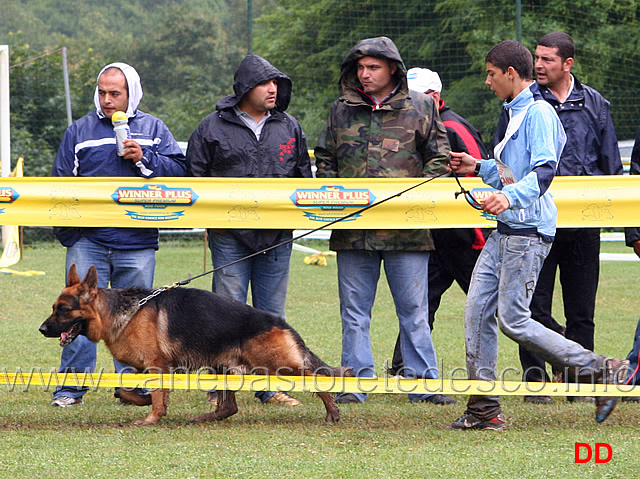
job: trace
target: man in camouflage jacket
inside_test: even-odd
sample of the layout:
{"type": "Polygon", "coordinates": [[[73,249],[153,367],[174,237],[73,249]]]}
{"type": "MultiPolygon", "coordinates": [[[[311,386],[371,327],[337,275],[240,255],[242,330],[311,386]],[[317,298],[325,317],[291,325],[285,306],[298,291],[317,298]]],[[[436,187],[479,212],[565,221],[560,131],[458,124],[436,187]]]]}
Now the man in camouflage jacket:
{"type": "MultiPolygon", "coordinates": [[[[426,95],[408,90],[405,67],[395,44],[385,36],[359,41],[341,64],[340,97],[333,105],[326,124],[319,138],[315,152],[318,177],[335,178],[386,178],[427,177],[446,172],[449,149],[446,131],[439,118],[436,104],[426,95]]],[[[437,378],[438,370],[428,322],[427,279],[429,251],[435,249],[428,229],[414,230],[332,230],[330,249],[337,251],[339,290],[343,331],[342,351],[342,366],[353,368],[355,375],[369,377],[375,375],[369,335],[371,313],[382,262],[398,315],[402,354],[405,360],[404,377],[437,378]]],[[[449,404],[456,401],[440,394],[409,396],[410,400],[449,404]]],[[[364,402],[368,394],[362,393],[338,395],[337,402],[364,402]]]]}

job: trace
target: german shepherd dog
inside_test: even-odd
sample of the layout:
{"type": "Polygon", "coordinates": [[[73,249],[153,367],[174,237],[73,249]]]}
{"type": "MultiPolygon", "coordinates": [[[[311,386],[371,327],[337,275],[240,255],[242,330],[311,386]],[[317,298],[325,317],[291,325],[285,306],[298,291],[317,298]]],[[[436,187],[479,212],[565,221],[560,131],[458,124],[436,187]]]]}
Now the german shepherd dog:
{"type": "MultiPolygon", "coordinates": [[[[141,288],[109,289],[97,287],[98,275],[95,267],[91,266],[84,280],[79,279],[75,265],[69,269],[67,284],[54,304],[52,313],[38,329],[45,337],[60,337],[61,346],[69,345],[78,335],[84,335],[93,342],[104,341],[114,358],[141,371],[152,371],[166,374],[176,371],[195,371],[205,368],[218,372],[246,374],[259,370],[262,374],[343,376],[352,374],[347,370],[330,367],[309,350],[297,332],[282,319],[238,301],[205,290],[190,288],[170,288],[139,306],[140,300],[151,296],[152,290],[141,288]]],[[[191,421],[200,422],[224,419],[238,412],[234,391],[219,391],[215,412],[194,417],[191,421]]],[[[154,425],[166,414],[169,390],[157,389],[151,392],[152,411],[145,419],[134,423],[140,425],[154,425]]],[[[327,410],[326,421],[332,423],[339,421],[340,416],[332,393],[317,393],[327,410]]],[[[141,405],[139,395],[121,388],[120,393],[123,399],[141,405]]]]}

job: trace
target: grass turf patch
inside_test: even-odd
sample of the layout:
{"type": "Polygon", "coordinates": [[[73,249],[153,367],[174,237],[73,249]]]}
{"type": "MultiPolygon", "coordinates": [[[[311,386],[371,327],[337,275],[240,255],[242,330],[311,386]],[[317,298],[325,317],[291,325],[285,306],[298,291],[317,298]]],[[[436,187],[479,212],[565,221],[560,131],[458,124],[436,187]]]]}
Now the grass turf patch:
{"type": "MultiPolygon", "coordinates": [[[[405,394],[373,394],[365,404],[340,406],[342,421],[333,427],[324,422],[324,409],[319,399],[309,394],[295,393],[304,404],[296,408],[264,406],[248,392],[238,393],[239,414],[219,423],[189,424],[188,418],[212,410],[203,391],[173,391],[167,415],[156,428],[130,427],[130,423],[145,416],[149,409],[118,405],[110,388],[88,392],[83,406],[62,409],[50,407],[51,392],[35,387],[25,392],[0,386],[0,433],[4,442],[0,459],[0,477],[223,477],[387,477],[391,478],[420,477],[632,477],[638,473],[637,443],[640,435],[640,405],[623,402],[602,425],[595,424],[593,404],[570,403],[561,397],[551,406],[524,404],[520,396],[502,398],[509,427],[505,433],[445,430],[446,426],[464,411],[465,395],[456,396],[460,404],[446,407],[408,403],[405,394]],[[574,443],[606,442],[612,446],[613,459],[607,464],[574,464],[574,443]]],[[[46,271],[44,276],[29,277],[0,275],[0,366],[9,372],[38,366],[47,371],[59,365],[60,348],[56,340],[43,338],[37,330],[63,285],[64,247],[43,246],[25,251],[24,259],[13,269],[46,271]]],[[[304,253],[293,252],[287,317],[312,349],[329,364],[340,365],[341,330],[338,305],[335,258],[329,258],[328,267],[304,265],[304,253]]],[[[633,285],[639,265],[629,262],[602,262],[596,313],[596,351],[625,357],[631,347],[640,301],[633,285]]],[[[445,375],[455,367],[464,367],[463,294],[456,285],[444,295],[432,336],[445,375]]],[[[185,246],[163,244],[157,255],[156,286],[163,286],[199,273],[205,268],[202,243],[187,242],[185,246]]],[[[377,372],[382,376],[385,361],[391,358],[398,327],[393,305],[386,283],[381,280],[372,323],[372,342],[377,372]]],[[[519,366],[516,345],[501,335],[499,369],[519,366]]],[[[98,366],[112,372],[112,361],[104,345],[99,345],[98,366]]],[[[211,278],[207,275],[188,286],[209,289],[211,278]]],[[[562,319],[562,304],[558,289],[553,314],[562,319]]],[[[630,252],[616,244],[603,243],[603,251],[630,252]]]]}

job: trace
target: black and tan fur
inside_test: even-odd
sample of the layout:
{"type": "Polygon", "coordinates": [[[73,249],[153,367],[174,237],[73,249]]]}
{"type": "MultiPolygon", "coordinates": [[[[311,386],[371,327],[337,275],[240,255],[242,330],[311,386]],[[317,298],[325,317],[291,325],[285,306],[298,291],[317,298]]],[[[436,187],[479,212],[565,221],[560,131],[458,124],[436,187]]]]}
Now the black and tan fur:
{"type": "MultiPolygon", "coordinates": [[[[116,359],[139,370],[160,373],[189,370],[194,372],[206,368],[222,373],[232,371],[237,374],[262,371],[266,374],[295,375],[344,375],[344,371],[327,365],[308,349],[299,334],[282,319],[242,303],[208,291],[190,288],[177,288],[166,290],[139,307],[139,301],[151,294],[151,290],[141,288],[107,289],[97,287],[97,273],[95,267],[90,268],[84,280],[80,280],[74,264],[69,271],[67,285],[53,305],[53,312],[40,327],[41,333],[47,337],[61,337],[61,345],[69,344],[81,333],[96,343],[102,339],[116,359]]],[[[192,421],[200,422],[223,419],[238,412],[234,391],[219,391],[216,411],[195,417],[192,421]]],[[[157,423],[166,413],[169,390],[152,390],[152,409],[147,418],[135,424],[149,425],[157,423]]],[[[331,393],[318,393],[327,410],[326,421],[331,423],[338,422],[340,415],[331,393]]],[[[120,394],[124,399],[133,400],[136,395],[121,388],[120,394]]]]}

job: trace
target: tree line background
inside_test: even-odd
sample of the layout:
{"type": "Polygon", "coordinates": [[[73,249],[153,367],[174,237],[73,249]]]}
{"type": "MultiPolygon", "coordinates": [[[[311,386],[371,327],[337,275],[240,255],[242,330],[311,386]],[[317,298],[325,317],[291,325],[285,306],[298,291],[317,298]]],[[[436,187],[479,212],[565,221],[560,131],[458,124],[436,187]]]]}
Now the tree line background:
{"type": "Polygon", "coordinates": [[[359,39],[384,35],[395,41],[407,67],[422,66],[438,71],[443,81],[443,99],[480,129],[486,141],[490,140],[502,104],[484,84],[486,53],[495,43],[521,35],[521,41],[534,52],[537,39],[549,31],[562,30],[572,35],[577,47],[574,73],[585,83],[600,90],[609,101],[619,139],[633,139],[640,122],[640,0],[522,0],[519,21],[515,0],[395,0],[113,0],[107,4],[97,0],[4,0],[0,20],[0,43],[10,46],[11,164],[24,155],[26,176],[47,176],[67,124],[60,48],[67,47],[74,121],[93,109],[93,92],[98,71],[106,64],[117,60],[132,64],[141,75],[144,94],[140,109],[162,118],[179,141],[186,141],[201,119],[215,109],[217,99],[232,92],[233,74],[240,61],[250,51],[264,57],[293,79],[293,97],[288,111],[299,119],[307,135],[309,147],[313,147],[338,91],[337,86],[342,59],[359,39]]]}

